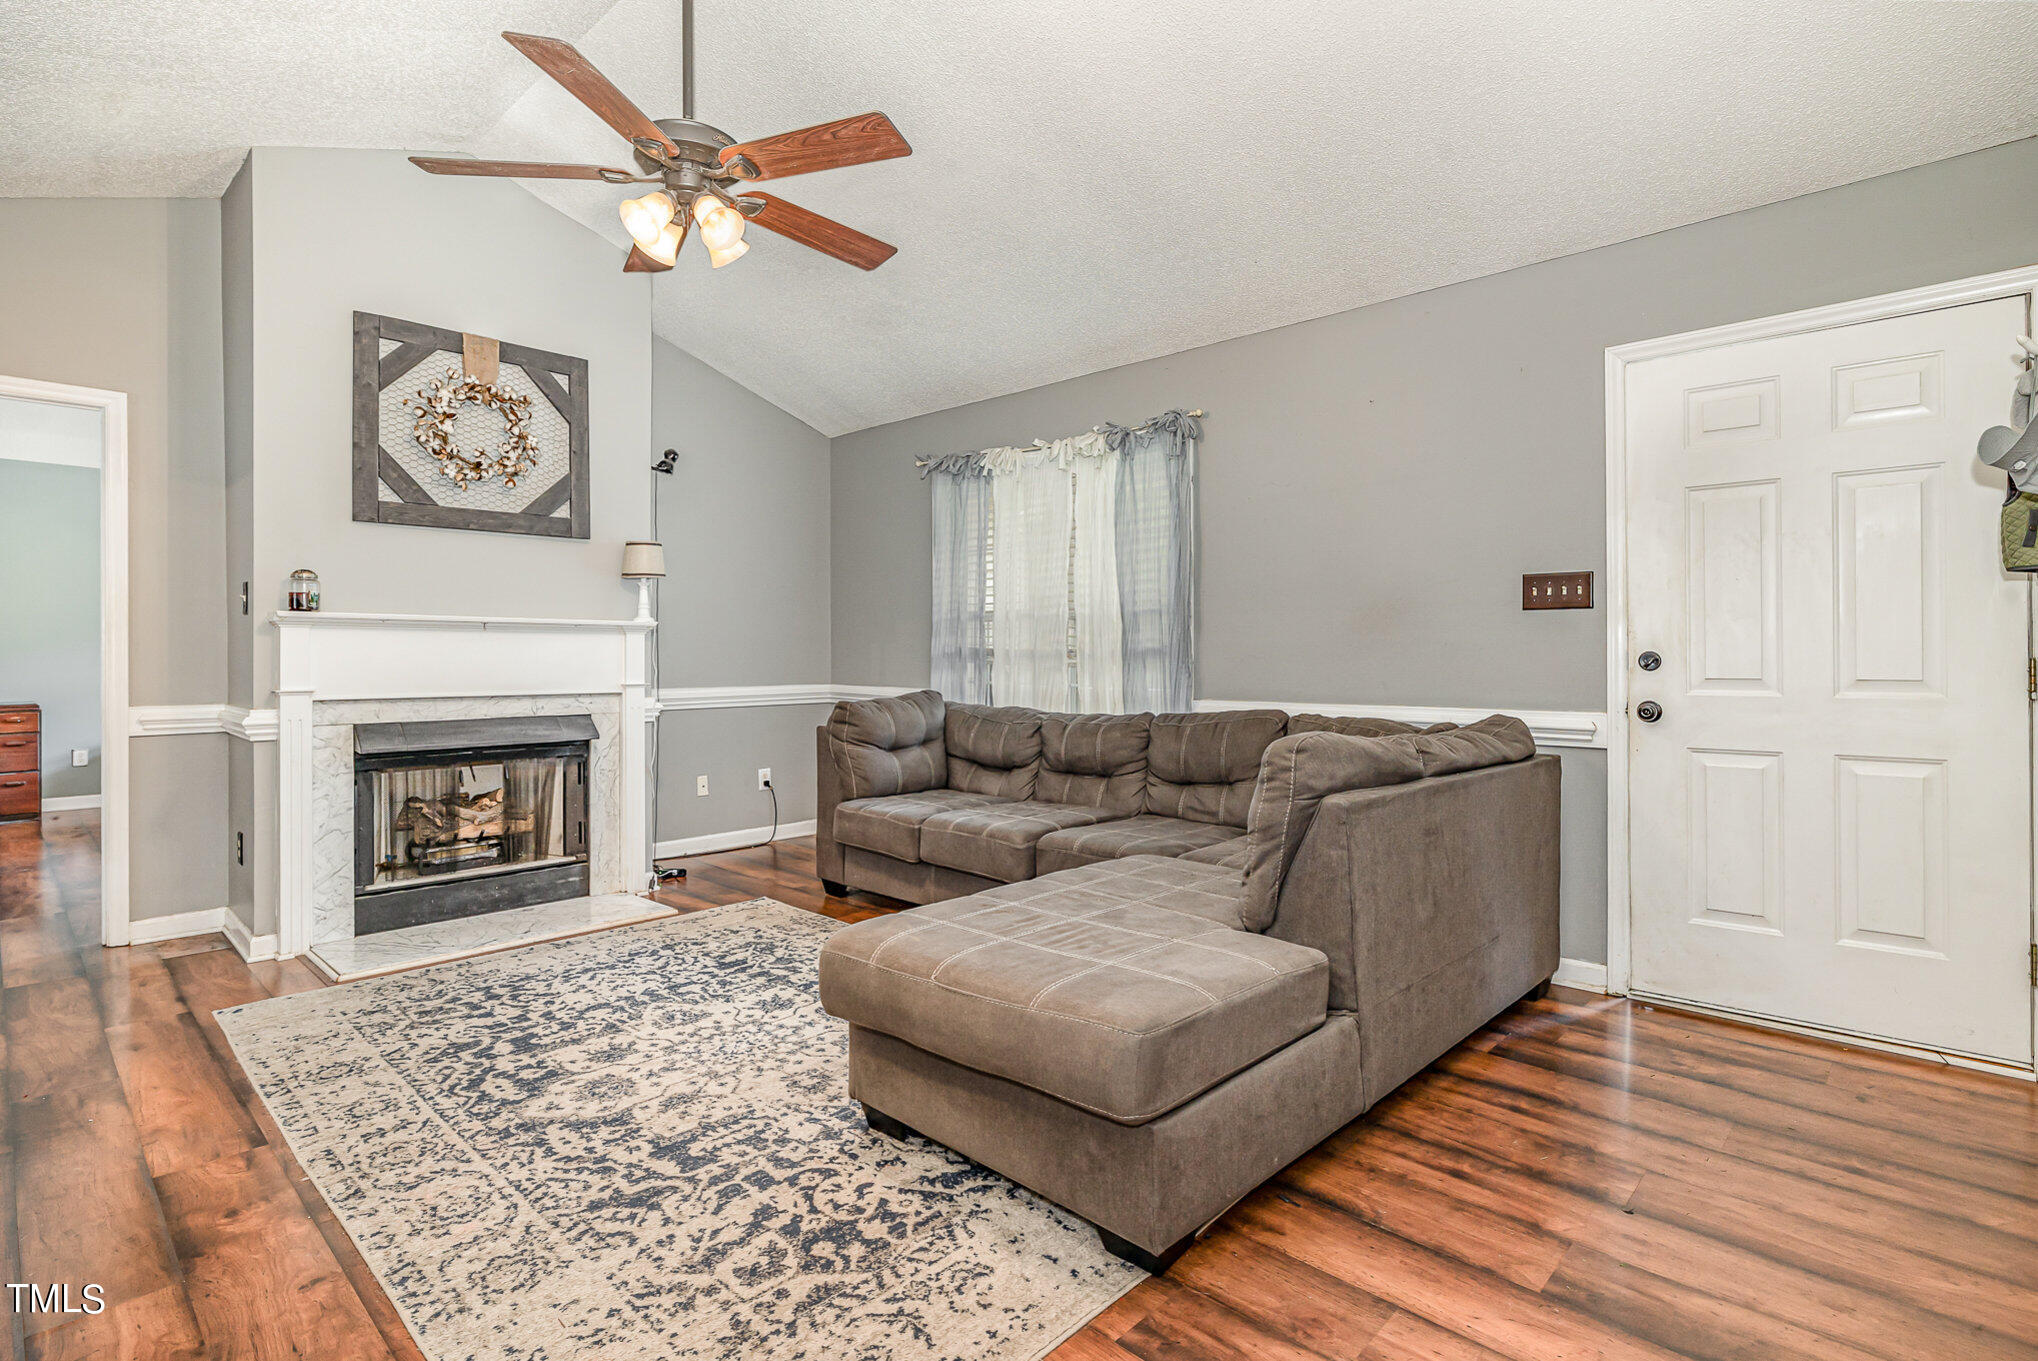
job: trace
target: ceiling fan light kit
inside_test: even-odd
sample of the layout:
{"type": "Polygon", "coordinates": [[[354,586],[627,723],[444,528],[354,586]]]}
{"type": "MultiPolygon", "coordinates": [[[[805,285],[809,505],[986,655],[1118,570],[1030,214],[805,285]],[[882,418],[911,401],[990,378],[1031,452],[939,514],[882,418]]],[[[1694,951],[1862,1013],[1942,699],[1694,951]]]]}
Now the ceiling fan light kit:
{"type": "Polygon", "coordinates": [[[910,155],[911,148],[884,114],[875,112],[744,143],[694,117],[692,0],[682,0],[683,118],[651,120],[568,42],[510,31],[501,35],[629,142],[640,174],[602,166],[412,157],[414,163],[431,174],[597,180],[613,184],[652,184],[659,187],[619,205],[619,216],[635,244],[624,264],[625,272],[659,272],[672,268],[689,229],[697,223],[712,266],[719,269],[748,252],[744,229],[750,222],[867,271],[895,255],[897,248],[832,220],[765,194],[731,193],[748,183],[910,155]]]}

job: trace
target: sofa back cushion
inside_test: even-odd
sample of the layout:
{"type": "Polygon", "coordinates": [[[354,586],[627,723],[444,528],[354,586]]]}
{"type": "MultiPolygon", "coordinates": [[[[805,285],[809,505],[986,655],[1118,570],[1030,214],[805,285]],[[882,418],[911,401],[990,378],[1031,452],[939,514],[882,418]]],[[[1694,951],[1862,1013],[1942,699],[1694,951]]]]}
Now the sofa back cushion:
{"type": "Polygon", "coordinates": [[[1032,799],[1041,759],[1043,713],[1030,708],[948,704],[945,717],[946,783],[950,789],[1017,800],[1032,799]]]}
{"type": "Polygon", "coordinates": [[[1152,718],[1145,797],[1145,812],[1207,823],[1244,828],[1265,749],[1286,729],[1287,716],[1280,710],[1249,710],[1219,713],[1158,713],[1152,718]]]}
{"type": "Polygon", "coordinates": [[[925,690],[896,697],[838,702],[826,726],[843,799],[889,796],[942,787],[947,775],[944,739],[945,702],[939,692],[925,690]]]}
{"type": "Polygon", "coordinates": [[[1422,760],[1424,776],[1430,777],[1526,760],[1536,754],[1535,740],[1524,722],[1517,717],[1496,714],[1464,726],[1444,726],[1428,729],[1413,739],[1422,760]]]}
{"type": "Polygon", "coordinates": [[[1035,784],[1035,800],[1094,807],[1129,816],[1143,812],[1149,752],[1151,713],[1124,715],[1042,715],[1042,765],[1035,784]]]}
{"type": "Polygon", "coordinates": [[[1264,931],[1275,922],[1282,885],[1322,800],[1330,795],[1522,761],[1536,755],[1535,743],[1524,722],[1511,716],[1494,715],[1465,726],[1446,725],[1416,733],[1362,738],[1324,731],[1288,735],[1268,746],[1249,817],[1242,919],[1247,930],[1264,931]]]}
{"type": "Polygon", "coordinates": [[[1286,731],[1291,735],[1315,731],[1327,731],[1349,736],[1376,737],[1449,730],[1457,725],[1450,723],[1441,723],[1427,728],[1392,719],[1362,716],[1332,716],[1306,713],[1293,715],[1286,731]]]}
{"type": "Polygon", "coordinates": [[[1241,918],[1246,931],[1265,931],[1275,921],[1281,886],[1322,799],[1338,792],[1411,782],[1423,778],[1422,760],[1413,735],[1362,737],[1322,731],[1284,736],[1271,744],[1265,754],[1249,815],[1241,918]]]}

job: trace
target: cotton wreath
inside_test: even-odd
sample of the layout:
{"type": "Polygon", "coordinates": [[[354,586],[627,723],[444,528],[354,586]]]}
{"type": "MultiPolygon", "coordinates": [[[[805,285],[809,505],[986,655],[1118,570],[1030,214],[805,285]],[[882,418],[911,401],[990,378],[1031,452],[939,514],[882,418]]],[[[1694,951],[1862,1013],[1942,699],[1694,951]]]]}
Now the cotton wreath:
{"type": "Polygon", "coordinates": [[[403,404],[417,412],[413,435],[418,444],[439,463],[441,472],[464,490],[470,482],[502,477],[506,488],[515,488],[518,477],[533,469],[539,456],[536,439],[529,428],[531,398],[463,374],[459,369],[448,369],[446,374],[403,404]],[[471,457],[460,450],[453,441],[454,422],[462,405],[476,401],[501,415],[505,425],[504,437],[493,456],[477,445],[471,457]]]}

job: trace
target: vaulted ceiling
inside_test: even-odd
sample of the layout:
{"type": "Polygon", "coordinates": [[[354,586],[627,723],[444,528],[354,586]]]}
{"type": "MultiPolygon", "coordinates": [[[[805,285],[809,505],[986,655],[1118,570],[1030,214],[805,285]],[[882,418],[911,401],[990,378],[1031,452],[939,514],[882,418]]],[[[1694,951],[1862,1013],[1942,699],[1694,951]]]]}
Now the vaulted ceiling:
{"type": "MultiPolygon", "coordinates": [[[[698,0],[698,116],[742,139],[881,108],[915,147],[911,158],[785,181],[773,191],[895,243],[899,256],[869,275],[758,230],[743,261],[714,272],[696,248],[652,284],[656,331],[829,435],[1363,305],[2038,133],[2038,5],[1718,1],[1663,6],[1600,0],[1451,5],[1310,0],[1032,0],[1028,4],[698,0]]],[[[677,0],[330,0],[317,6],[245,4],[245,0],[11,0],[0,55],[0,195],[217,195],[249,144],[372,146],[617,163],[622,143],[494,35],[511,26],[570,38],[656,118],[681,109],[677,0]]],[[[623,246],[615,188],[534,183],[541,197],[623,246]]]]}

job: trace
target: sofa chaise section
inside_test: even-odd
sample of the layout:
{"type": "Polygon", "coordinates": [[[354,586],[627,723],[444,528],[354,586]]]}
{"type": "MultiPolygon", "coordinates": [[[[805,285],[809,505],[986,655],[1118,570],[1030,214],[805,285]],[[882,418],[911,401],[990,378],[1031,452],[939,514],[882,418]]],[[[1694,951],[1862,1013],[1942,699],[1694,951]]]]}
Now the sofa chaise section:
{"type": "Polygon", "coordinates": [[[822,951],[821,1001],[850,1025],[850,1087],[876,1129],[900,1138],[916,1131],[1001,1172],[1091,1220],[1114,1252],[1157,1271],[1227,1207],[1516,1000],[1545,986],[1557,963],[1558,768],[1517,720],[1496,718],[1448,732],[1361,737],[1315,728],[1268,744],[1254,784],[1243,850],[1219,843],[1181,857],[1135,855],[1054,872],[840,930],[822,951]]]}

